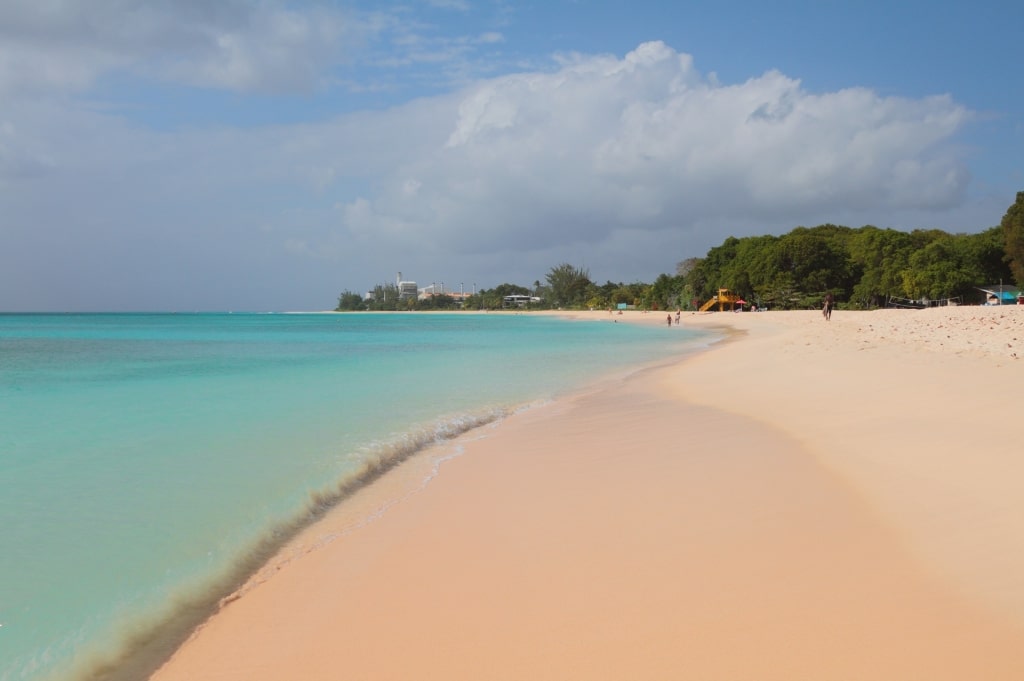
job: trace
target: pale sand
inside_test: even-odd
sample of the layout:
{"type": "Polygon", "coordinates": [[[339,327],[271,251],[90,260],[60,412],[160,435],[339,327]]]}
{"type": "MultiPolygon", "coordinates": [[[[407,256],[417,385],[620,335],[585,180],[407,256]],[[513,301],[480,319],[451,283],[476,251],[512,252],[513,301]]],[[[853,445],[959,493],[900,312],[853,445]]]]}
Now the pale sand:
{"type": "MultiPolygon", "coordinates": [[[[676,364],[608,381],[584,394],[522,413],[408,462],[347,502],[300,537],[199,631],[153,679],[757,679],[1022,679],[1024,673],[1024,502],[1019,492],[1024,466],[1013,420],[1023,366],[1010,355],[1024,335],[1024,309],[964,309],[836,314],[827,324],[818,312],[682,315],[687,325],[730,325],[746,335],[676,364]]],[[[664,315],[631,313],[616,320],[665,324],[664,315]]]]}

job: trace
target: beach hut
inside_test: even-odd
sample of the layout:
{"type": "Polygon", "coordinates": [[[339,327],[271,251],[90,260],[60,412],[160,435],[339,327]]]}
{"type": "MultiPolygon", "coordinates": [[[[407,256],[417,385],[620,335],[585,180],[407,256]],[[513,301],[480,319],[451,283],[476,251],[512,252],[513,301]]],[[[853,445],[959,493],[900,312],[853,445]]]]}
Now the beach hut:
{"type": "Polygon", "coordinates": [[[984,304],[991,305],[1017,304],[1019,299],[1024,296],[1024,292],[1016,287],[1000,284],[995,285],[975,287],[984,294],[985,299],[984,304]]]}

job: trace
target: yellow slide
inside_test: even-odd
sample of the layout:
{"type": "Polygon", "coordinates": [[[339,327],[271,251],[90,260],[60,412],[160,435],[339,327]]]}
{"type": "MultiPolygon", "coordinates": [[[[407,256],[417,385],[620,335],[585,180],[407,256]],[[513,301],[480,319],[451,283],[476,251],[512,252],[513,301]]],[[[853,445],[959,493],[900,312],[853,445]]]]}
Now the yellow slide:
{"type": "Polygon", "coordinates": [[[708,311],[718,300],[718,296],[714,296],[701,306],[699,309],[700,312],[708,311]]]}

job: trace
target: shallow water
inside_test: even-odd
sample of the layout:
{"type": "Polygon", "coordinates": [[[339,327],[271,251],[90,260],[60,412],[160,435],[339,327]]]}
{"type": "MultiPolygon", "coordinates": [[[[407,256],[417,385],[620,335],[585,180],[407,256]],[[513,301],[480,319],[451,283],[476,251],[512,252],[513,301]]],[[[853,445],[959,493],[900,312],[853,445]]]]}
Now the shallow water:
{"type": "Polygon", "coordinates": [[[303,518],[314,503],[383,452],[404,452],[501,416],[507,409],[569,390],[612,370],[677,354],[695,343],[691,331],[592,321],[575,322],[531,315],[106,314],[102,315],[0,315],[0,605],[0,679],[14,681],[68,675],[94,657],[115,652],[135,623],[160,617],[168,602],[201,590],[284,523],[303,518]]]}

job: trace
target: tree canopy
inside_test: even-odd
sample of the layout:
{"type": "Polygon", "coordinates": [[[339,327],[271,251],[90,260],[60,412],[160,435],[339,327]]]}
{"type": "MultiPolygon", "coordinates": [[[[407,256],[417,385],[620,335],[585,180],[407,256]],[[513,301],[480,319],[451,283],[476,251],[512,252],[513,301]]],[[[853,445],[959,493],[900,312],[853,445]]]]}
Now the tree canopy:
{"type": "Polygon", "coordinates": [[[1017,192],[1015,203],[1009,207],[1001,222],[1002,233],[1005,244],[1005,253],[1011,270],[1018,284],[1024,284],[1024,192],[1017,192]]]}
{"type": "Polygon", "coordinates": [[[546,276],[550,291],[551,299],[555,306],[565,306],[570,307],[584,304],[592,286],[588,270],[566,263],[562,263],[552,268],[546,276]]]}
{"type": "Polygon", "coordinates": [[[724,287],[760,304],[784,309],[816,307],[826,292],[832,292],[837,300],[856,308],[869,308],[884,305],[888,298],[933,299],[955,298],[972,299],[976,286],[1010,280],[1012,275],[1002,256],[1004,252],[1003,233],[997,226],[976,234],[950,234],[940,230],[916,230],[910,233],[868,226],[855,229],[829,224],[811,228],[799,227],[781,236],[730,237],[689,267],[686,275],[655,283],[659,300],[670,305],[673,294],[684,305],[687,299],[707,300],[724,287]]]}

